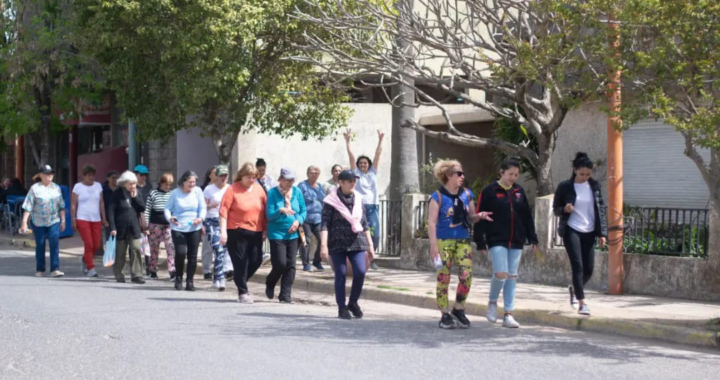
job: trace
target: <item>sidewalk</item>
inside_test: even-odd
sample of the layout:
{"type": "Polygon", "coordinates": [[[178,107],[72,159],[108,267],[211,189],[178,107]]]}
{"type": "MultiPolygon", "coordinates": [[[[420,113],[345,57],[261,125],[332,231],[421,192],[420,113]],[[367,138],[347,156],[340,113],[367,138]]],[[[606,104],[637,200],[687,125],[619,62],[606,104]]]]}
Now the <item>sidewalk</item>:
{"type": "MultiPolygon", "coordinates": [[[[636,295],[614,296],[586,290],[589,305],[592,312],[592,317],[578,315],[569,305],[569,296],[566,288],[524,283],[520,282],[517,289],[515,317],[521,323],[547,325],[569,329],[620,335],[632,337],[656,339],[671,342],[720,349],[720,303],[709,303],[636,295]]],[[[368,272],[362,298],[377,301],[431,309],[436,309],[434,272],[383,269],[368,272]]],[[[474,277],[470,295],[466,304],[466,311],[474,323],[487,323],[484,319],[490,282],[488,278],[474,277]]],[[[325,272],[307,273],[298,268],[294,288],[304,290],[334,294],[333,274],[328,265],[325,272]]],[[[66,254],[82,255],[82,243],[78,236],[61,240],[61,251],[66,254]]],[[[269,265],[261,268],[253,278],[253,282],[264,283],[270,269],[269,265]]],[[[12,239],[5,235],[0,235],[0,247],[7,246],[12,239]]],[[[450,290],[450,299],[452,303],[457,277],[453,274],[450,290]]],[[[22,246],[25,236],[14,238],[15,245],[22,246]]],[[[498,303],[502,310],[502,298],[498,303]]],[[[351,282],[348,278],[348,288],[351,282]]]]}

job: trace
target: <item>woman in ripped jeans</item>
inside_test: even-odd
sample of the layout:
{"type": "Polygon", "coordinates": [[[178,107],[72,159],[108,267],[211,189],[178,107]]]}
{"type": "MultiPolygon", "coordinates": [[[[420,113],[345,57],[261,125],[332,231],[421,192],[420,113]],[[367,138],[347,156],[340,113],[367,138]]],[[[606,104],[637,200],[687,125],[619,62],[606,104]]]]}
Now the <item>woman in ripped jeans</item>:
{"type": "Polygon", "coordinates": [[[500,178],[483,189],[478,204],[478,212],[492,212],[492,222],[480,222],[475,225],[474,238],[478,248],[482,254],[487,254],[488,245],[493,268],[488,307],[486,317],[489,322],[493,323],[497,322],[497,302],[502,290],[504,305],[504,314],[502,326],[509,328],[516,328],[520,327],[511,314],[514,309],[515,292],[519,266],[523,248],[526,242],[530,243],[536,251],[538,242],[530,207],[524,189],[516,183],[520,172],[520,163],[512,158],[501,163],[500,178]]]}
{"type": "Polygon", "coordinates": [[[215,182],[207,186],[203,192],[207,208],[207,213],[204,225],[207,238],[212,248],[215,257],[214,264],[214,271],[213,288],[223,291],[226,289],[226,281],[223,262],[226,252],[225,246],[221,244],[220,237],[221,237],[220,228],[219,211],[222,200],[225,193],[230,187],[227,183],[229,174],[228,166],[220,165],[215,168],[216,178],[215,182]]]}

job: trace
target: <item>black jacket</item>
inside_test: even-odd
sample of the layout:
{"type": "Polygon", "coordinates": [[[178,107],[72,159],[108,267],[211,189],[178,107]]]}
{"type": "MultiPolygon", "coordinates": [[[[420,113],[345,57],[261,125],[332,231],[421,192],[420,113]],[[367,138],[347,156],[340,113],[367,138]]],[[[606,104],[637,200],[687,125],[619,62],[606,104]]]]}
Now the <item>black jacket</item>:
{"type": "Polygon", "coordinates": [[[138,196],[132,198],[124,191],[123,187],[118,187],[113,193],[109,210],[109,221],[111,231],[117,231],[117,239],[122,240],[130,237],[134,239],[140,239],[142,232],[139,219],[143,214],[145,207],[144,201],[140,192],[138,190],[138,196]]]}
{"type": "MultiPolygon", "coordinates": [[[[567,223],[571,214],[564,213],[564,208],[568,203],[574,205],[577,195],[574,188],[574,180],[570,179],[559,184],[554,195],[553,206],[553,213],[560,218],[558,225],[558,236],[563,237],[566,229],[567,223]]],[[[588,181],[594,196],[595,212],[595,235],[599,237],[608,237],[607,212],[606,207],[602,195],[600,184],[595,180],[591,178],[588,181]]]]}
{"type": "Polygon", "coordinates": [[[524,189],[516,184],[506,191],[496,181],[484,188],[478,199],[477,212],[492,212],[493,222],[481,221],[474,225],[474,239],[479,250],[500,246],[515,249],[522,249],[526,242],[537,245],[538,241],[531,211],[524,189]]]}

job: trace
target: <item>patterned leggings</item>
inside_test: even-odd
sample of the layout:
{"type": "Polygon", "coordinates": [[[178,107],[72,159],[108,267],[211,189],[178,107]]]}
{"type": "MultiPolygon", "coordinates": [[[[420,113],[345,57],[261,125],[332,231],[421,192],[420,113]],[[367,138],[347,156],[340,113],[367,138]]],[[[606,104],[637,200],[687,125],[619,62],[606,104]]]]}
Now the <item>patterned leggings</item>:
{"type": "Polygon", "coordinates": [[[162,225],[151,223],[149,224],[150,236],[149,234],[150,255],[150,261],[149,268],[150,272],[157,273],[158,269],[158,260],[160,249],[160,243],[164,243],[167,254],[168,272],[175,272],[175,254],[174,247],[171,236],[171,229],[169,225],[162,225]]]}
{"type": "Polygon", "coordinates": [[[448,239],[446,240],[438,240],[439,253],[443,263],[443,268],[437,272],[437,291],[436,295],[437,299],[438,307],[443,310],[448,309],[448,290],[453,262],[458,265],[459,282],[456,292],[456,305],[464,305],[469,294],[472,281],[473,262],[472,249],[468,240],[462,239],[448,239]]]}
{"type": "Polygon", "coordinates": [[[226,247],[220,244],[220,233],[219,218],[207,218],[204,223],[206,233],[208,241],[211,245],[215,257],[214,264],[214,280],[225,279],[225,275],[223,261],[226,254],[226,247]]]}

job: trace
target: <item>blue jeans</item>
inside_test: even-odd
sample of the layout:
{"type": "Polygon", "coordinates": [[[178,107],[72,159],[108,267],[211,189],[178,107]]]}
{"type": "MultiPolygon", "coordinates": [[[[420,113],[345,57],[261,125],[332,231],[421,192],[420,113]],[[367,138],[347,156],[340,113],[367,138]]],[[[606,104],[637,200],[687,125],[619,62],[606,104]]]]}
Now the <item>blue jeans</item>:
{"type": "Polygon", "coordinates": [[[47,227],[32,226],[35,238],[36,246],[36,272],[45,272],[46,266],[45,258],[46,240],[49,240],[50,250],[50,264],[51,272],[58,270],[60,265],[59,258],[59,244],[60,222],[47,227]]]}
{"type": "Polygon", "coordinates": [[[334,284],[336,300],[339,310],[346,307],[346,287],[347,259],[352,264],[353,278],[349,303],[352,304],[357,304],[361,294],[364,283],[366,271],[366,251],[352,251],[350,252],[342,252],[330,254],[335,274],[334,279],[334,284]]]}
{"type": "Polygon", "coordinates": [[[498,300],[501,290],[503,291],[504,305],[504,311],[509,312],[514,310],[514,305],[516,285],[518,269],[522,253],[522,249],[510,249],[500,246],[490,248],[490,253],[493,269],[493,276],[491,282],[490,293],[489,298],[492,303],[498,300]],[[495,276],[499,273],[507,273],[507,279],[499,279],[495,276]]]}
{"type": "Polygon", "coordinates": [[[225,275],[223,262],[226,252],[226,248],[220,244],[220,235],[219,218],[207,218],[204,223],[206,234],[208,241],[211,245],[215,257],[214,264],[214,280],[224,279],[225,275]]]}
{"type": "Polygon", "coordinates": [[[373,246],[377,253],[379,243],[380,236],[379,213],[379,209],[378,205],[370,204],[364,204],[363,207],[369,229],[370,229],[372,238],[373,246]]]}

